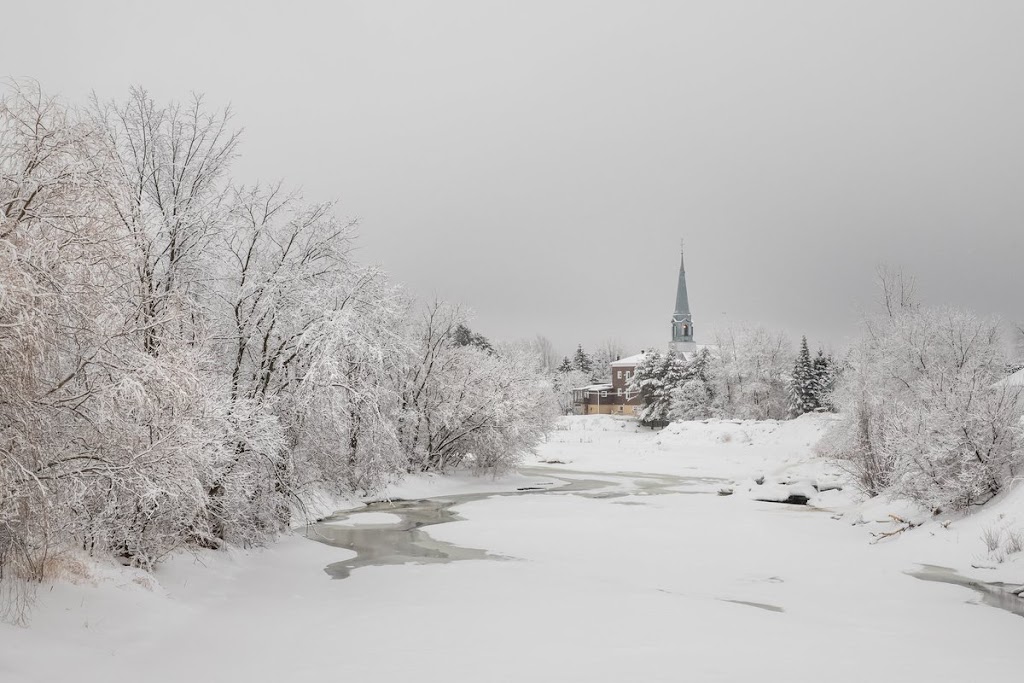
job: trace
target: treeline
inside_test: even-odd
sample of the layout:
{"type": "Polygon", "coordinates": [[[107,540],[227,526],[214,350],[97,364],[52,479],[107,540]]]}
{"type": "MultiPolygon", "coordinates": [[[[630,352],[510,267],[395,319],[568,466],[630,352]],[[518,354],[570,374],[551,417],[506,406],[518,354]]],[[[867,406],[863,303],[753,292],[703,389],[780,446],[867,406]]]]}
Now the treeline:
{"type": "MultiPolygon", "coordinates": [[[[623,348],[616,340],[606,340],[588,353],[580,343],[571,358],[565,355],[558,363],[552,350],[547,353],[549,359],[547,366],[561,414],[572,414],[574,406],[571,390],[601,381],[610,381],[611,372],[610,363],[626,354],[623,348]]],[[[543,354],[545,349],[551,349],[550,343],[543,337],[538,337],[534,347],[543,354]]]]}
{"type": "Polygon", "coordinates": [[[631,378],[631,390],[639,392],[642,408],[637,416],[646,424],[661,424],[676,420],[695,420],[711,418],[748,419],[787,419],[807,412],[832,409],[830,396],[839,368],[832,357],[822,350],[812,359],[805,337],[795,357],[789,338],[761,327],[743,326],[728,329],[717,334],[713,346],[701,348],[688,359],[673,353],[649,353],[631,378]]]}
{"type": "Polygon", "coordinates": [[[499,346],[470,331],[459,308],[442,302],[422,307],[378,272],[352,261],[353,224],[339,219],[331,203],[309,203],[280,184],[240,187],[229,176],[241,140],[228,111],[211,111],[199,100],[160,105],[140,89],[124,100],[69,107],[30,86],[12,88],[0,103],[0,579],[39,578],[53,549],[70,546],[115,555],[128,563],[146,568],[177,547],[260,543],[286,528],[307,490],[375,491],[402,472],[439,471],[458,465],[500,470],[540,439],[554,410],[551,390],[529,345],[499,346]]]}
{"type": "Polygon", "coordinates": [[[820,444],[822,452],[848,469],[868,495],[889,494],[910,499],[930,510],[962,510],[987,503],[1024,474],[1024,387],[1004,380],[1020,365],[1012,363],[1012,348],[1002,322],[956,308],[923,306],[915,299],[913,281],[896,272],[880,269],[881,312],[864,317],[861,335],[839,360],[821,350],[812,355],[804,338],[795,354],[785,337],[754,326],[735,328],[716,335],[713,346],[703,348],[688,360],[672,354],[651,353],[637,369],[630,389],[640,392],[642,408],[637,417],[647,423],[710,418],[783,419],[814,411],[838,412],[839,419],[820,444]]]}

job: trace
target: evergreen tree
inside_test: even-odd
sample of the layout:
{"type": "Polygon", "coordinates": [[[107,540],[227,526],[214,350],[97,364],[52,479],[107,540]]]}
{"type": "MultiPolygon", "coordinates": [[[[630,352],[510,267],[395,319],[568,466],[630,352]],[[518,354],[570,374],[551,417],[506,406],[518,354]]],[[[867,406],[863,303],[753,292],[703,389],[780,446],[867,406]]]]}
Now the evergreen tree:
{"type": "Polygon", "coordinates": [[[698,380],[706,383],[710,383],[712,378],[713,367],[712,369],[713,358],[710,352],[707,348],[701,348],[687,365],[687,380],[698,380]]]}
{"type": "Polygon", "coordinates": [[[831,354],[826,355],[823,349],[819,348],[817,356],[813,359],[812,370],[815,382],[816,394],[816,401],[819,407],[834,410],[831,397],[837,375],[837,366],[831,354]]]}
{"type": "Polygon", "coordinates": [[[573,364],[568,357],[564,357],[562,362],[556,370],[560,373],[566,373],[571,372],[574,368],[573,364]]]}
{"type": "Polygon", "coordinates": [[[589,374],[593,371],[593,362],[583,349],[581,344],[579,344],[573,360],[573,368],[589,374]]]}
{"type": "Polygon", "coordinates": [[[672,403],[672,392],[683,385],[687,378],[688,366],[684,360],[672,353],[665,356],[656,353],[647,357],[639,364],[631,381],[631,389],[639,391],[643,407],[639,414],[640,421],[645,424],[655,424],[668,422],[672,403]]]}
{"type": "Polygon", "coordinates": [[[806,338],[804,335],[790,380],[790,412],[793,417],[812,411],[819,407],[818,399],[820,391],[813,364],[809,352],[806,338]]]}
{"type": "Polygon", "coordinates": [[[705,419],[712,416],[712,408],[715,396],[713,380],[713,357],[707,349],[703,347],[686,366],[684,378],[681,385],[669,389],[671,397],[669,417],[674,420],[692,420],[705,419]]]}
{"type": "Polygon", "coordinates": [[[690,367],[684,358],[677,356],[673,351],[665,356],[665,361],[663,367],[663,381],[667,395],[671,390],[680,386],[690,378],[690,367]]]}
{"type": "Polygon", "coordinates": [[[632,393],[639,393],[641,408],[637,414],[641,422],[646,422],[645,415],[654,395],[661,386],[660,369],[663,363],[663,358],[659,353],[655,352],[648,355],[637,365],[629,382],[628,391],[632,393]]]}
{"type": "Polygon", "coordinates": [[[460,323],[454,329],[451,336],[453,341],[456,346],[474,346],[489,353],[493,354],[494,350],[488,339],[481,334],[473,332],[466,326],[460,323]]]}

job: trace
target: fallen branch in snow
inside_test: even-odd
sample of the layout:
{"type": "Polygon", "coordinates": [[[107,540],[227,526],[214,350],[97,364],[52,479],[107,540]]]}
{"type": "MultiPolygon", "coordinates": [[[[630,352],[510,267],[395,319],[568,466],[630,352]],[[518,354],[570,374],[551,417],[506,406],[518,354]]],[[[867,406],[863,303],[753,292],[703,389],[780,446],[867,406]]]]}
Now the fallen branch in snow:
{"type": "Polygon", "coordinates": [[[904,525],[892,531],[876,533],[871,531],[871,535],[875,537],[875,540],[871,541],[872,544],[876,543],[884,539],[892,537],[902,533],[907,530],[915,528],[922,525],[919,523],[914,523],[903,519],[893,514],[888,515],[895,523],[904,525]]]}

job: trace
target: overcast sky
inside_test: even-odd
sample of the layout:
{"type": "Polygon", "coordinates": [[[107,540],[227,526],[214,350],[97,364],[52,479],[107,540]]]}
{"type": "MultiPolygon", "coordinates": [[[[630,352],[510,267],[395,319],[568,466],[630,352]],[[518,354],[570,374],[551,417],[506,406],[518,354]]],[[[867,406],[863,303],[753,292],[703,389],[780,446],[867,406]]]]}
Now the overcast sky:
{"type": "Polygon", "coordinates": [[[701,343],[722,323],[757,321],[837,346],[856,331],[858,307],[871,303],[874,265],[891,262],[917,275],[921,297],[1024,321],[1024,1],[694,2],[237,2],[36,2],[4,5],[0,73],[38,78],[46,89],[80,102],[94,89],[103,98],[123,96],[131,84],[143,84],[160,100],[204,92],[213,105],[231,104],[246,133],[235,175],[241,180],[285,178],[315,200],[339,198],[343,214],[362,220],[361,254],[421,295],[462,301],[477,311],[475,328],[500,340],[546,334],[562,351],[614,337],[634,349],[667,343],[677,275],[679,238],[686,238],[690,302],[701,343]]]}

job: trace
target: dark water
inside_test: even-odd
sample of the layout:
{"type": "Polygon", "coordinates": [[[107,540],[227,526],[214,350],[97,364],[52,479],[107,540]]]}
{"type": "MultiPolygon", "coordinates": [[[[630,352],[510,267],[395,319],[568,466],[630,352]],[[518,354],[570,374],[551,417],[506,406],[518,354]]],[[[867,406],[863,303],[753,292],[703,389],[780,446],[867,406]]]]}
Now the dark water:
{"type": "Polygon", "coordinates": [[[1024,616],[1024,598],[1019,593],[1024,590],[1024,586],[995,582],[984,582],[964,577],[954,570],[946,567],[925,564],[917,571],[907,572],[910,576],[924,581],[944,583],[964,587],[975,591],[981,604],[1007,611],[1020,616],[1024,616]]]}
{"type": "MultiPolygon", "coordinates": [[[[409,563],[443,563],[465,560],[501,560],[510,558],[490,553],[483,549],[464,547],[432,538],[423,528],[463,519],[454,509],[460,505],[494,497],[544,495],[575,495],[599,499],[610,499],[673,493],[714,494],[720,481],[715,479],[626,472],[602,474],[563,470],[526,468],[519,470],[521,474],[536,477],[539,481],[516,491],[451,495],[419,500],[400,500],[376,502],[357,509],[341,511],[312,526],[306,534],[312,539],[330,545],[355,551],[357,555],[351,559],[329,565],[324,570],[333,578],[344,579],[355,569],[368,566],[398,565],[409,563]],[[382,512],[397,516],[399,521],[353,526],[330,523],[354,519],[360,514],[382,512]]],[[[620,501],[627,504],[639,504],[639,500],[620,501]]]]}

